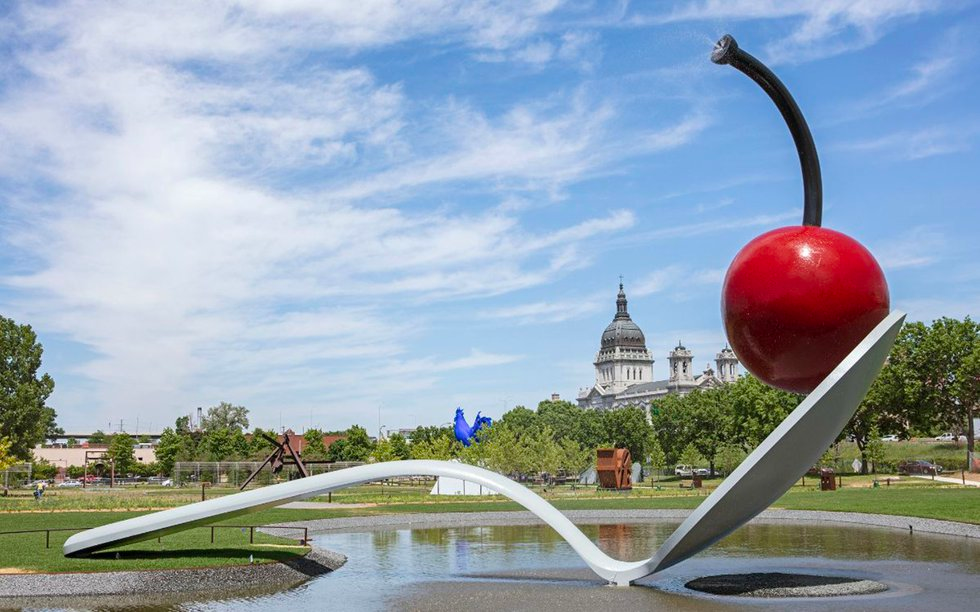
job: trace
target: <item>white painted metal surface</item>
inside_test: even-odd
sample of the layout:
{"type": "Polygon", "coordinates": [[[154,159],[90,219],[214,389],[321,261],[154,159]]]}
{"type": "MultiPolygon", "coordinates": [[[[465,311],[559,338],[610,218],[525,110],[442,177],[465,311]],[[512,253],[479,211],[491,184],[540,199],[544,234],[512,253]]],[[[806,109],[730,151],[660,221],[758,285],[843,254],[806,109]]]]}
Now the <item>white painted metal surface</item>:
{"type": "Polygon", "coordinates": [[[884,362],[906,315],[895,311],[883,320],[841,363],[699,507],[647,561],[622,562],[606,555],[565,516],[529,489],[497,473],[466,464],[441,461],[399,461],[365,465],[327,473],[133,518],[82,532],[69,538],[63,547],[66,556],[78,556],[126,543],[147,539],[366,482],[393,477],[423,475],[461,479],[490,488],[518,502],[557,531],[599,576],[621,586],[676,564],[706,548],[755,516],[779,497],[817,460],[852,416],[884,362]]]}

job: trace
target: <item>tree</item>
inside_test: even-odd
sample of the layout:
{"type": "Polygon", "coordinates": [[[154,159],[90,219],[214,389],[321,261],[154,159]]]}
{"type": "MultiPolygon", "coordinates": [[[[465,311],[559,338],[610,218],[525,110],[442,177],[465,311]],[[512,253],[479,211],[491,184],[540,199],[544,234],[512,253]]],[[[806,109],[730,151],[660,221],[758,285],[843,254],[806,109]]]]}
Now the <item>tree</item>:
{"type": "Polygon", "coordinates": [[[168,427],[162,433],[155,450],[155,454],[161,473],[173,474],[174,465],[182,451],[186,451],[187,439],[178,433],[173,429],[168,427]]]}
{"type": "Polygon", "coordinates": [[[682,464],[697,466],[702,463],[705,458],[701,455],[693,444],[690,444],[684,448],[680,455],[679,459],[682,464]]]}
{"type": "Polygon", "coordinates": [[[305,443],[302,454],[304,460],[321,460],[326,458],[328,454],[327,449],[324,445],[323,440],[324,433],[318,429],[308,429],[303,436],[305,443]]]}
{"type": "Polygon", "coordinates": [[[485,449],[488,468],[504,475],[514,475],[522,471],[526,466],[527,462],[522,455],[524,450],[520,445],[517,433],[505,422],[501,419],[493,424],[487,431],[484,440],[479,443],[485,449]]]}
{"type": "Polygon", "coordinates": [[[649,441],[650,431],[650,426],[647,420],[645,411],[641,408],[636,406],[628,406],[623,408],[606,411],[603,415],[603,419],[606,441],[618,448],[628,448],[634,461],[644,461],[646,457],[646,448],[649,441]]]}
{"type": "Polygon", "coordinates": [[[727,396],[727,387],[703,391],[695,389],[683,399],[688,406],[687,416],[689,420],[688,431],[690,438],[689,442],[709,464],[710,474],[714,478],[716,456],[721,445],[732,439],[731,429],[730,409],[727,396]]]}
{"type": "Polygon", "coordinates": [[[571,438],[564,438],[558,442],[560,449],[560,457],[559,466],[561,471],[567,474],[577,475],[590,466],[594,456],[594,449],[581,446],[577,441],[571,438]]]}
{"type": "Polygon", "coordinates": [[[690,436],[689,429],[689,412],[682,396],[676,395],[668,395],[651,403],[651,417],[654,434],[664,454],[664,459],[667,466],[675,464],[679,461],[681,453],[689,443],[690,436]]]}
{"type": "Polygon", "coordinates": [[[908,437],[910,427],[923,422],[922,416],[909,410],[909,405],[905,398],[905,381],[909,376],[905,369],[905,365],[901,357],[894,358],[903,353],[908,342],[914,342],[914,335],[906,335],[907,326],[900,334],[885,365],[870,387],[868,392],[838,438],[848,437],[854,441],[860,453],[861,463],[860,474],[867,474],[872,459],[869,455],[869,447],[874,443],[881,444],[879,431],[891,432],[903,437],[908,437]]]}
{"type": "Polygon", "coordinates": [[[124,433],[120,433],[112,436],[106,453],[108,457],[112,459],[114,463],[114,468],[117,475],[123,475],[128,474],[132,471],[135,460],[133,449],[134,449],[135,441],[133,437],[124,433]]]}
{"type": "Polygon", "coordinates": [[[211,461],[222,461],[231,457],[235,451],[233,443],[233,436],[232,431],[226,428],[208,429],[199,446],[199,451],[204,454],[204,459],[211,461]]]}
{"type": "Polygon", "coordinates": [[[537,414],[523,406],[517,406],[501,416],[500,421],[505,423],[512,428],[515,433],[529,432],[533,429],[540,427],[541,424],[537,414]]]}
{"type": "Polygon", "coordinates": [[[190,423],[190,417],[186,415],[176,418],[175,427],[176,433],[183,434],[191,432],[190,423]]]}
{"type": "Polygon", "coordinates": [[[56,412],[45,403],[54,389],[54,380],[46,373],[39,376],[43,349],[30,325],[18,325],[13,320],[0,316],[0,436],[8,439],[10,446],[9,453],[21,460],[30,460],[32,448],[44,440],[49,431],[55,429],[56,412]]]}
{"type": "Polygon", "coordinates": [[[728,385],[725,393],[731,409],[732,427],[730,440],[741,445],[746,450],[757,447],[799,404],[803,396],[769,387],[751,375],[740,377],[735,383],[728,385]]]}
{"type": "Polygon", "coordinates": [[[274,430],[264,430],[261,428],[257,427],[252,431],[250,445],[249,456],[259,456],[263,457],[268,455],[276,446],[265,437],[268,436],[273,440],[277,440],[277,436],[274,430]]]}
{"type": "Polygon", "coordinates": [[[560,400],[556,401],[545,400],[538,403],[536,421],[545,426],[550,427],[553,432],[556,442],[565,439],[580,440],[582,423],[584,410],[571,402],[560,400]]]}
{"type": "Polygon", "coordinates": [[[980,400],[980,326],[968,317],[962,321],[944,317],[933,322],[921,343],[913,347],[908,354],[910,365],[908,371],[914,375],[910,384],[905,385],[911,392],[912,406],[933,415],[937,424],[958,434],[965,434],[967,438],[967,458],[973,458],[974,447],[973,414],[980,400]]]}
{"type": "Polygon", "coordinates": [[[411,455],[409,446],[404,436],[398,433],[394,433],[389,436],[388,440],[391,444],[393,454],[396,460],[401,460],[409,459],[411,455]]]}
{"type": "Polygon", "coordinates": [[[410,434],[410,439],[412,446],[421,443],[431,442],[447,435],[454,436],[452,427],[424,426],[426,427],[419,427],[410,434]]]}
{"type": "Polygon", "coordinates": [[[666,466],[666,457],[658,439],[653,431],[651,430],[650,440],[648,444],[647,451],[650,463],[653,468],[655,473],[659,474],[662,469],[666,466]]]}
{"type": "Polygon", "coordinates": [[[361,462],[365,461],[370,457],[373,450],[373,445],[367,433],[366,429],[357,425],[353,425],[345,432],[346,438],[337,441],[332,444],[328,450],[328,459],[332,461],[354,461],[361,462]]]}
{"type": "Polygon", "coordinates": [[[723,472],[726,476],[731,474],[746,457],[746,453],[740,446],[731,443],[727,443],[720,446],[717,453],[716,460],[717,465],[723,472]]]}
{"type": "Polygon", "coordinates": [[[397,458],[390,440],[386,439],[382,439],[375,444],[371,456],[376,462],[384,462],[396,460],[397,458]]]}
{"type": "Polygon", "coordinates": [[[233,405],[227,402],[220,402],[219,405],[209,408],[206,415],[202,419],[201,428],[206,431],[218,429],[224,429],[241,431],[248,428],[249,424],[248,415],[248,409],[243,406],[239,406],[233,405]]]}
{"type": "Polygon", "coordinates": [[[2,437],[0,440],[0,471],[5,470],[17,463],[17,458],[12,454],[11,450],[12,444],[8,438],[2,437]]]}
{"type": "Polygon", "coordinates": [[[101,430],[96,430],[90,437],[89,435],[88,442],[91,444],[105,444],[108,440],[108,436],[101,430]]]}
{"type": "Polygon", "coordinates": [[[906,437],[913,431],[932,431],[939,427],[959,433],[966,433],[968,457],[972,456],[974,448],[972,417],[980,398],[980,326],[968,317],[964,321],[948,318],[938,319],[928,326],[920,322],[910,322],[903,326],[886,363],[855,416],[844,431],[854,437],[862,454],[862,473],[867,473],[867,457],[865,446],[875,438],[870,433],[872,427],[906,437]]]}
{"type": "Polygon", "coordinates": [[[885,456],[885,448],[876,425],[873,425],[870,431],[870,436],[864,452],[861,456],[871,463],[872,473],[877,473],[878,464],[882,462],[885,456]]]}

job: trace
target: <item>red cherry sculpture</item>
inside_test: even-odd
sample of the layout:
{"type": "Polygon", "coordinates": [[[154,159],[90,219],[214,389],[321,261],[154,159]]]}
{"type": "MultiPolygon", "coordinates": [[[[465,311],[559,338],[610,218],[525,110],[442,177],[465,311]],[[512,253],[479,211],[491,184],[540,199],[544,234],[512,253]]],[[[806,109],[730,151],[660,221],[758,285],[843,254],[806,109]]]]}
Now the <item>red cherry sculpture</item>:
{"type": "Polygon", "coordinates": [[[722,306],[725,328],[733,349],[743,365],[758,378],[773,386],[800,393],[810,392],[889,312],[888,288],[881,269],[869,251],[852,238],[833,230],[811,226],[792,226],[773,230],[754,239],[740,251],[729,268],[723,287],[722,306]]]}
{"type": "Polygon", "coordinates": [[[734,39],[727,35],[719,41],[712,55],[713,62],[732,65],[755,80],[776,103],[793,135],[801,161],[804,185],[804,225],[775,229],[752,240],[737,254],[726,275],[722,293],[722,316],[731,346],[746,369],[766,384],[802,394],[812,391],[889,312],[889,294],[883,272],[869,251],[853,239],[841,233],[820,227],[822,212],[822,190],[819,162],[808,126],[791,95],[775,75],[754,57],[740,49],[734,39]]]}

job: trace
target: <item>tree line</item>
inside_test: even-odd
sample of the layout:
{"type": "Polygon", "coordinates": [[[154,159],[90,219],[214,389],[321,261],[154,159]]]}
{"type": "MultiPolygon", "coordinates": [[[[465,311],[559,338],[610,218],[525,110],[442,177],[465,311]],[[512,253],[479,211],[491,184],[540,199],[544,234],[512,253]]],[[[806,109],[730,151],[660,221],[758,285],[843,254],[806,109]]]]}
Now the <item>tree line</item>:
{"type": "MultiPolygon", "coordinates": [[[[480,432],[481,443],[467,448],[455,441],[451,427],[426,427],[417,429],[408,440],[397,434],[373,442],[364,428],[356,425],[342,432],[307,431],[305,458],[339,461],[360,461],[416,458],[459,459],[510,474],[574,472],[591,463],[597,446],[629,447],[633,458],[659,466],[707,462],[711,470],[729,471],[800,403],[800,396],[769,388],[749,375],[732,384],[683,395],[668,395],[645,406],[603,411],[585,410],[568,401],[541,401],[535,411],[519,405],[506,413],[490,427],[480,432]],[[327,433],[344,434],[344,438],[325,448],[321,438],[327,433]]],[[[892,434],[905,438],[947,431],[966,436],[968,457],[974,452],[974,419],[980,399],[980,326],[968,317],[963,320],[940,318],[929,324],[914,321],[904,325],[882,371],[840,437],[853,439],[861,453],[864,472],[880,452],[879,435],[892,434]]],[[[57,426],[55,410],[46,403],[55,386],[51,376],[40,372],[43,349],[31,327],[0,316],[0,466],[31,460],[32,448],[43,440],[64,435],[57,426]]],[[[208,409],[199,429],[192,430],[186,416],[164,431],[156,450],[159,473],[170,474],[176,461],[256,460],[269,452],[270,445],[258,427],[248,436],[248,409],[224,402],[208,409]]],[[[135,439],[124,433],[109,437],[97,431],[90,442],[105,441],[120,473],[138,469],[131,460],[135,439]]]]}

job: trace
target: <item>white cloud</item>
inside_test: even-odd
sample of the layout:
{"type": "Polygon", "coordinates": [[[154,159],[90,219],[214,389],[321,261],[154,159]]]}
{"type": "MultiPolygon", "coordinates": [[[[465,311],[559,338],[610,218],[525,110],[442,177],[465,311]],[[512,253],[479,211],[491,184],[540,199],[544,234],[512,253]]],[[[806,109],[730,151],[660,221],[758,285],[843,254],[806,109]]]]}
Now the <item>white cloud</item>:
{"type": "Polygon", "coordinates": [[[837,143],[834,147],[839,150],[860,153],[876,153],[885,159],[910,161],[971,150],[977,131],[976,126],[964,125],[954,128],[943,126],[934,126],[913,130],[904,130],[881,136],[837,143]]]}
{"type": "Polygon", "coordinates": [[[975,319],[980,309],[980,294],[973,294],[960,297],[936,298],[900,298],[895,300],[894,308],[908,313],[907,321],[921,321],[929,323],[938,318],[947,317],[962,319],[968,316],[975,319]]]}
{"type": "Polygon", "coordinates": [[[885,270],[896,270],[908,268],[921,268],[932,264],[940,260],[944,254],[947,241],[945,236],[940,232],[928,226],[919,226],[903,233],[895,238],[878,245],[873,251],[877,260],[885,270]]]}
{"type": "Polygon", "coordinates": [[[575,299],[552,301],[542,301],[515,305],[483,311],[479,316],[489,319],[512,319],[521,325],[544,323],[558,323],[588,316],[608,307],[608,299],[602,299],[598,296],[592,296],[575,299]]]}
{"type": "Polygon", "coordinates": [[[660,293],[669,292],[674,297],[686,298],[694,285],[720,285],[725,273],[725,269],[703,269],[697,270],[685,265],[675,264],[658,269],[643,277],[630,287],[629,294],[639,297],[660,293]]]}
{"type": "MultiPolygon", "coordinates": [[[[512,192],[531,200],[589,176],[606,172],[625,156],[668,150],[685,144],[708,124],[700,114],[643,135],[635,148],[623,150],[614,134],[615,104],[578,95],[535,104],[516,104],[494,117],[459,100],[419,109],[399,84],[382,82],[367,69],[326,60],[309,69],[306,51],[354,50],[436,32],[477,49],[517,49],[535,36],[539,17],[558,6],[556,2],[525,3],[512,11],[498,3],[423,2],[416,9],[378,0],[340,11],[331,3],[156,3],[23,5],[14,18],[18,26],[0,107],[0,172],[9,186],[3,242],[30,265],[0,280],[14,292],[4,306],[40,328],[80,343],[97,355],[74,370],[94,384],[92,395],[66,393],[55,398],[100,417],[133,406],[158,414],[178,413],[191,406],[234,397],[296,407],[289,394],[307,392],[311,403],[331,394],[373,395],[431,388],[448,369],[507,364],[521,357],[473,351],[469,356],[415,360],[404,357],[430,324],[418,303],[499,294],[546,283],[589,262],[590,241],[634,226],[636,218],[627,210],[530,231],[512,192]],[[397,206],[410,193],[463,181],[480,182],[479,189],[512,204],[496,207],[456,206],[455,195],[397,206]],[[394,315],[385,302],[393,298],[406,307],[394,315]]],[[[555,53],[559,55],[589,41],[564,36],[555,53]]]]}
{"type": "Polygon", "coordinates": [[[944,3],[921,0],[800,0],[792,2],[777,0],[706,0],[677,4],[669,13],[652,16],[637,16],[630,19],[634,24],[696,22],[710,21],[719,22],[726,28],[737,21],[794,19],[795,25],[789,34],[766,45],[765,49],[768,60],[774,63],[805,61],[852,51],[872,45],[897,22],[944,9],[944,3]]]}
{"type": "Polygon", "coordinates": [[[734,229],[761,226],[773,226],[788,220],[801,217],[801,211],[787,211],[782,213],[774,214],[757,215],[749,217],[724,218],[658,229],[631,235],[629,240],[640,241],[655,239],[684,238],[734,229]]]}

